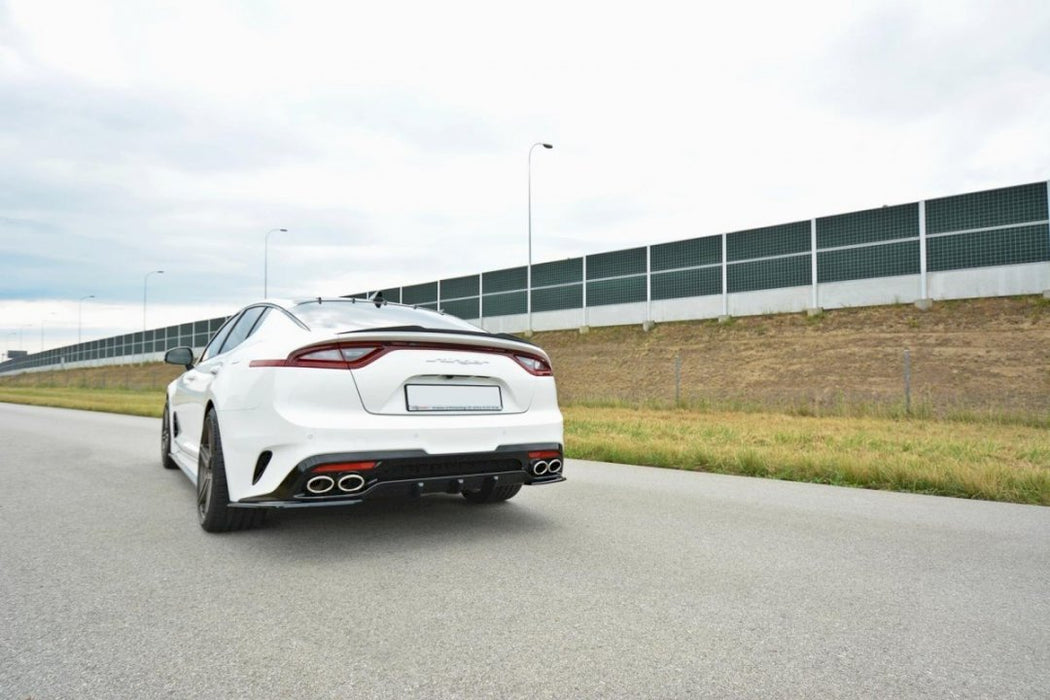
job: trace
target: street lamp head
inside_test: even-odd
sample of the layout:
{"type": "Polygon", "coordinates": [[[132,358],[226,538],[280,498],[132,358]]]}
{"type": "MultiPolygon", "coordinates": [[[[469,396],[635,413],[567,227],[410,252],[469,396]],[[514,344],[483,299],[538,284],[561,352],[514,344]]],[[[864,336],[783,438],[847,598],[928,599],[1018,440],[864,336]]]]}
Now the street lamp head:
{"type": "Polygon", "coordinates": [[[546,149],[551,149],[553,148],[552,144],[546,143],[542,143],[541,145],[546,149]]]}
{"type": "Polygon", "coordinates": [[[277,230],[280,232],[287,232],[287,229],[285,228],[281,228],[277,230]]]}

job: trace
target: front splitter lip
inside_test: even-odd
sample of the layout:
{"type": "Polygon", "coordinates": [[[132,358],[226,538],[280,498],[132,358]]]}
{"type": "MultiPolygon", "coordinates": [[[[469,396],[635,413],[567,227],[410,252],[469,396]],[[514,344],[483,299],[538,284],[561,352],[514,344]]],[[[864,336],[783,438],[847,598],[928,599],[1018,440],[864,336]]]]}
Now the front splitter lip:
{"type": "Polygon", "coordinates": [[[300,498],[287,500],[256,497],[228,504],[234,508],[269,508],[282,509],[347,506],[360,504],[366,501],[391,498],[411,498],[434,494],[454,494],[481,489],[490,481],[500,485],[543,485],[563,482],[567,479],[560,474],[551,476],[533,477],[522,470],[483,474],[470,474],[387,481],[380,482],[359,493],[337,497],[300,498]]]}

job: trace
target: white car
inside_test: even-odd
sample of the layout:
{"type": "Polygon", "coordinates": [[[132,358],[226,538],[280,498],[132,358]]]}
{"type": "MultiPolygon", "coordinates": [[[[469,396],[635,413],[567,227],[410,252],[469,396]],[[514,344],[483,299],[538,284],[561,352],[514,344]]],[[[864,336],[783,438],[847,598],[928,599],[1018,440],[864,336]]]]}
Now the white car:
{"type": "Polygon", "coordinates": [[[549,357],[543,350],[518,337],[492,334],[444,313],[376,300],[317,298],[306,302],[257,302],[238,312],[214,336],[196,362],[189,347],[169,349],[164,361],[185,366],[187,370],[168,386],[161,438],[161,461],[167,469],[179,468],[196,484],[199,522],[209,532],[243,529],[259,523],[268,508],[350,505],[367,499],[455,492],[478,504],[513,498],[522,486],[563,482],[563,429],[549,357]]]}

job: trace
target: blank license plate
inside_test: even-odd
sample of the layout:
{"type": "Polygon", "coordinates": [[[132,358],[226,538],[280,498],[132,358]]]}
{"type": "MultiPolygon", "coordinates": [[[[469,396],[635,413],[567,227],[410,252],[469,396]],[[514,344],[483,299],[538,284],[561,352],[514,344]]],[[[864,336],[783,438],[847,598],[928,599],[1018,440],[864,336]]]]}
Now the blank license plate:
{"type": "Polygon", "coordinates": [[[502,411],[501,388],[494,386],[438,385],[407,385],[405,389],[407,410],[411,412],[458,411],[502,411]]]}

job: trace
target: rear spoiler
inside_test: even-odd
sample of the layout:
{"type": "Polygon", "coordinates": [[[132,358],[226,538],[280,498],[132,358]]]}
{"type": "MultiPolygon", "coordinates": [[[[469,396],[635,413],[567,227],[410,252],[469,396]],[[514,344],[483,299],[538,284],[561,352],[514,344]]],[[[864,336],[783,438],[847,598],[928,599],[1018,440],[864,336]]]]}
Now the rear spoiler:
{"type": "Polygon", "coordinates": [[[407,325],[405,326],[396,326],[373,328],[339,332],[337,335],[345,335],[357,333],[381,333],[394,332],[429,333],[447,335],[462,335],[487,338],[498,338],[537,347],[533,342],[511,334],[503,333],[496,334],[482,331],[472,331],[448,329],[436,329],[415,325],[407,325]]]}

